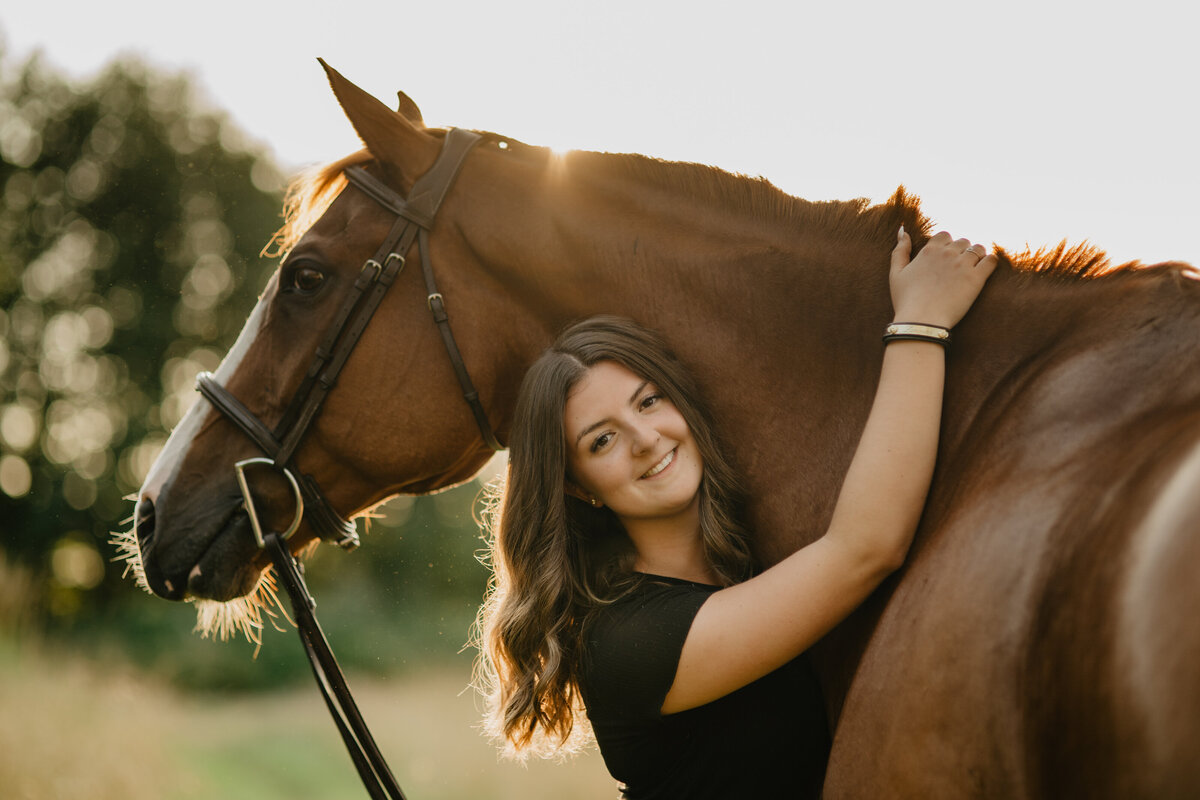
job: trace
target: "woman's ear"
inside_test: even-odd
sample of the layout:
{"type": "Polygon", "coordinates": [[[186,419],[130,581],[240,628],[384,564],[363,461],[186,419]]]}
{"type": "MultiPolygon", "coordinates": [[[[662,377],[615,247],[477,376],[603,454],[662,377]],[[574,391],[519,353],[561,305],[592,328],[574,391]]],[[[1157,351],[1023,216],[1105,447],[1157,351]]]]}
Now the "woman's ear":
{"type": "Polygon", "coordinates": [[[594,507],[599,508],[604,504],[594,496],[584,490],[572,481],[568,479],[564,481],[564,492],[568,495],[575,497],[589,504],[594,507]]]}

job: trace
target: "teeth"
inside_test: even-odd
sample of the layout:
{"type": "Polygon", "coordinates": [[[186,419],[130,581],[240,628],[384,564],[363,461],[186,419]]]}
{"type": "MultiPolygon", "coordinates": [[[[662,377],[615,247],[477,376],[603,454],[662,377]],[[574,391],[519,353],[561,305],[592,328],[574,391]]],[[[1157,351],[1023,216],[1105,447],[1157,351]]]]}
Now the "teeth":
{"type": "Polygon", "coordinates": [[[673,460],[675,453],[673,449],[654,467],[643,475],[644,478],[648,478],[657,474],[667,467],[673,460]]]}

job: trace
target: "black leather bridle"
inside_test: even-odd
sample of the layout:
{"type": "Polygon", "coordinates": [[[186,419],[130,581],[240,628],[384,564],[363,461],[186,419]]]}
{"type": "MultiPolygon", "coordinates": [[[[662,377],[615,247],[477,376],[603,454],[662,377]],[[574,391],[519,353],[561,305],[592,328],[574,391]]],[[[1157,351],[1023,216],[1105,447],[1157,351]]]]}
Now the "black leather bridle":
{"type": "Polygon", "coordinates": [[[290,597],[299,630],[319,687],[371,798],[400,800],[404,797],[360,715],[339,668],[314,616],[315,603],[304,584],[300,564],[293,558],[285,545],[308,511],[310,525],[320,538],[350,551],[359,545],[356,525],[338,514],[313,478],[296,470],[293,456],[384,295],[406,265],[406,254],[416,241],[427,292],[427,302],[463,392],[485,442],[496,451],[502,449],[482,407],[451,332],[443,298],[436,286],[429,257],[428,231],[468,152],[480,141],[480,135],[460,129],[450,129],[433,166],[415,182],[406,200],[360,166],[343,171],[348,182],[397,216],[376,253],[364,263],[350,293],[318,347],[310,368],[275,429],[271,429],[208,372],[197,376],[197,388],[211,404],[260,447],[267,457],[245,459],[234,466],[258,547],[267,550],[290,597]],[[246,475],[247,468],[256,464],[271,467],[283,474],[292,487],[296,505],[295,519],[285,532],[263,532],[246,475]]]}
{"type": "MultiPolygon", "coordinates": [[[[442,295],[438,292],[430,263],[428,238],[436,213],[471,148],[479,142],[479,135],[462,129],[450,129],[432,168],[415,182],[407,200],[360,167],[349,167],[344,173],[348,182],[397,216],[389,232],[373,256],[365,262],[351,290],[322,341],[301,384],[273,431],[209,373],[200,373],[196,386],[204,397],[259,446],[268,458],[247,461],[268,464],[288,474],[297,473],[292,485],[297,486],[312,529],[321,538],[350,551],[359,545],[356,526],[336,512],[312,476],[294,471],[293,456],[386,292],[404,268],[407,253],[416,240],[427,291],[427,304],[438,327],[456,375],[485,442],[496,451],[501,449],[466,369],[452,333],[442,295]]],[[[263,545],[261,531],[255,530],[259,545],[263,545]]]]}

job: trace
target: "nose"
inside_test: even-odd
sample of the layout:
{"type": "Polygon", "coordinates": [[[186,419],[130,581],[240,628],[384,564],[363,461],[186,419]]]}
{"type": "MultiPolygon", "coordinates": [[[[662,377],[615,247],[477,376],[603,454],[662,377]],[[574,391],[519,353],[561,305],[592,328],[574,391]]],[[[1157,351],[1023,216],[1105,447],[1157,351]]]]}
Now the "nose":
{"type": "Polygon", "coordinates": [[[144,553],[153,543],[155,524],[153,500],[149,497],[143,497],[135,508],[135,528],[139,549],[144,553]]]}
{"type": "Polygon", "coordinates": [[[648,422],[640,422],[632,426],[631,445],[634,455],[642,455],[653,451],[659,440],[660,436],[656,428],[648,422]]]}
{"type": "Polygon", "coordinates": [[[164,574],[154,553],[156,524],[154,503],[151,497],[144,495],[137,505],[135,511],[135,529],[142,566],[148,587],[157,596],[172,600],[182,600],[184,595],[185,586],[175,586],[164,574]]]}

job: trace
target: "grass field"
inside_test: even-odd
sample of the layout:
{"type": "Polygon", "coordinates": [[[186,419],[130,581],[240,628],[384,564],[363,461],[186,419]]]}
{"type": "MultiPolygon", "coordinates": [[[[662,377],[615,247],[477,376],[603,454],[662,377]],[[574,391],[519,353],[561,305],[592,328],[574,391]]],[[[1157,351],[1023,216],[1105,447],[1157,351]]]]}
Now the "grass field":
{"type": "MultiPolygon", "coordinates": [[[[213,696],[182,694],[138,673],[100,667],[85,660],[0,640],[0,796],[7,800],[57,800],[62,797],[95,800],[252,800],[359,800],[366,795],[315,687],[259,695],[213,696]]],[[[498,761],[494,750],[473,727],[478,719],[473,692],[463,690],[469,676],[433,672],[392,680],[349,678],[358,703],[409,800],[504,800],[520,798],[614,799],[617,791],[595,750],[570,762],[517,764],[498,761]]]]}

